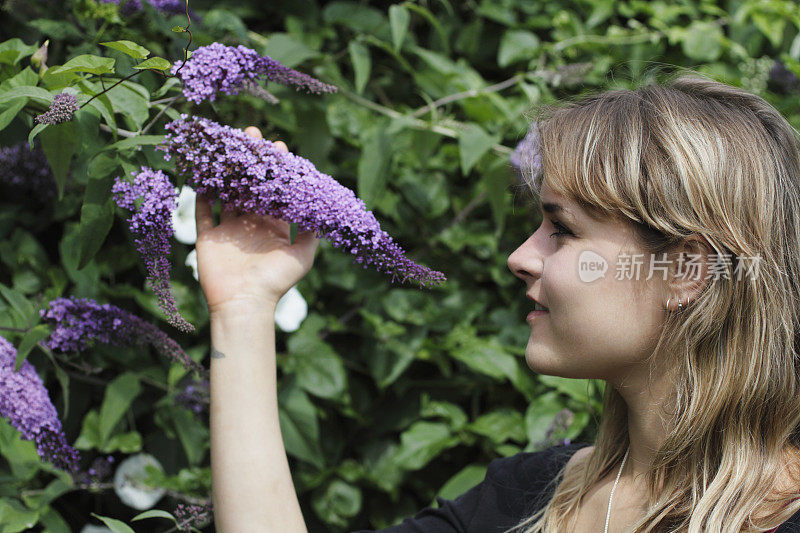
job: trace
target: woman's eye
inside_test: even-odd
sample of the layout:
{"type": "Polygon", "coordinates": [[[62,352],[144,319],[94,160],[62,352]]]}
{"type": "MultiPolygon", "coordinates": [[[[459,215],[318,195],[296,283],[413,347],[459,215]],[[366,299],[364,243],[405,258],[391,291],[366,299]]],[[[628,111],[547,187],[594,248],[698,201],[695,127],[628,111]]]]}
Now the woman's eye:
{"type": "Polygon", "coordinates": [[[573,235],[567,228],[557,221],[552,221],[553,226],[559,231],[555,232],[550,235],[551,238],[554,237],[573,235]]]}

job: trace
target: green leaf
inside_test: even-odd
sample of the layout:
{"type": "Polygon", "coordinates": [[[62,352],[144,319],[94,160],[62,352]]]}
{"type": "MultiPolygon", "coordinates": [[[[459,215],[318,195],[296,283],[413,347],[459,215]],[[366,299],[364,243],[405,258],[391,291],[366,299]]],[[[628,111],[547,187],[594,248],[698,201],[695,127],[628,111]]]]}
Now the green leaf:
{"type": "Polygon", "coordinates": [[[68,482],[63,479],[53,479],[42,491],[32,491],[21,496],[22,501],[30,508],[35,509],[39,509],[64,494],[73,489],[72,483],[68,482]]]}
{"type": "Polygon", "coordinates": [[[33,319],[36,311],[33,305],[29,302],[27,298],[19,292],[0,283],[0,293],[7,302],[17,311],[22,322],[28,325],[33,319]]]}
{"type": "Polygon", "coordinates": [[[321,470],[325,467],[323,454],[320,441],[320,432],[317,411],[306,392],[297,384],[296,376],[291,376],[281,382],[279,393],[279,423],[285,447],[287,454],[291,455],[312,465],[321,470]]]}
{"type": "Polygon", "coordinates": [[[150,518],[164,518],[173,521],[177,526],[178,522],[177,520],[173,515],[168,512],[162,510],[156,509],[152,509],[141,513],[132,518],[131,521],[135,521],[150,518]]]}
{"type": "Polygon", "coordinates": [[[591,384],[589,379],[579,379],[567,378],[542,374],[538,376],[539,381],[544,384],[557,390],[557,391],[567,395],[581,405],[585,404],[588,400],[591,393],[591,384]]]}
{"type": "MultiPolygon", "coordinates": [[[[767,37],[775,48],[780,48],[783,41],[787,18],[772,13],[755,12],[751,14],[751,18],[755,26],[760,30],[763,35],[767,37]]],[[[795,24],[799,23],[795,20],[795,24]]]]}
{"type": "Polygon", "coordinates": [[[48,91],[42,88],[33,86],[18,86],[6,91],[0,92],[0,104],[11,101],[17,98],[26,97],[44,106],[49,106],[53,100],[53,95],[48,91]]]}
{"type": "Polygon", "coordinates": [[[495,226],[495,235],[499,236],[502,232],[507,212],[508,198],[509,188],[513,174],[507,162],[501,159],[495,159],[488,167],[485,171],[481,173],[480,186],[486,194],[490,205],[495,226]]]}
{"type": "Polygon", "coordinates": [[[133,400],[141,393],[141,387],[139,382],[139,378],[130,372],[126,372],[110,382],[106,389],[103,402],[101,406],[99,418],[99,435],[101,443],[105,443],[110,436],[112,431],[121,418],[129,409],[133,400]]]}
{"type": "Polygon", "coordinates": [[[134,42],[126,40],[117,40],[119,41],[103,42],[98,44],[120,51],[136,59],[145,59],[151,52],[146,48],[134,42]]]}
{"type": "Polygon", "coordinates": [[[525,422],[528,444],[525,451],[534,451],[538,445],[542,444],[555,419],[557,414],[563,409],[563,404],[554,391],[540,396],[530,404],[526,412],[525,418],[525,422]]]}
{"type": "Polygon", "coordinates": [[[195,466],[200,464],[209,445],[209,432],[207,426],[199,421],[191,412],[186,409],[176,407],[169,410],[169,414],[172,420],[173,425],[184,450],[189,464],[195,466]]]}
{"type": "Polygon", "coordinates": [[[347,382],[345,369],[340,356],[334,351],[332,347],[314,335],[308,335],[302,328],[290,338],[287,344],[289,355],[286,368],[295,372],[300,386],[308,392],[319,397],[331,399],[340,398],[345,391],[347,382]]]}
{"type": "Polygon", "coordinates": [[[340,479],[333,479],[326,483],[324,487],[316,490],[312,496],[312,506],[317,515],[330,525],[338,525],[343,526],[347,524],[347,519],[356,515],[362,508],[362,494],[359,488],[340,479]]]}
{"type": "Polygon", "coordinates": [[[422,468],[443,451],[456,445],[460,442],[459,437],[451,434],[451,430],[447,424],[418,421],[401,434],[401,443],[397,454],[394,458],[394,462],[403,469],[414,471],[422,468]]]}
{"type": "Polygon", "coordinates": [[[34,140],[37,135],[42,131],[48,127],[49,127],[49,124],[37,124],[31,131],[28,136],[29,147],[32,151],[34,147],[34,140]]]}
{"type": "Polygon", "coordinates": [[[76,127],[74,121],[70,121],[60,124],[52,125],[48,128],[42,131],[41,138],[42,145],[45,155],[52,170],[58,189],[58,199],[62,200],[67,174],[70,168],[70,164],[78,146],[78,139],[76,133],[76,127]]]}
{"type": "Polygon", "coordinates": [[[173,26],[171,30],[174,32],[181,33],[186,32],[186,28],[183,27],[179,25],[175,25],[177,26],[173,26]]]}
{"type": "Polygon", "coordinates": [[[124,434],[117,434],[112,437],[104,444],[99,447],[100,452],[108,454],[117,451],[128,454],[140,452],[142,449],[142,439],[141,434],[136,431],[132,431],[124,434]]]}
{"type": "Polygon", "coordinates": [[[94,517],[100,520],[114,533],[135,533],[135,531],[123,522],[119,520],[108,517],[102,516],[95,513],[89,513],[94,517]]]}
{"type": "Polygon", "coordinates": [[[62,74],[72,72],[83,72],[97,75],[110,73],[114,72],[115,59],[93,55],[83,54],[71,59],[63,65],[50,68],[47,72],[51,75],[56,74],[62,74]]]}
{"type": "Polygon", "coordinates": [[[392,146],[384,124],[378,124],[364,131],[362,138],[362,148],[357,170],[358,174],[357,183],[358,196],[365,204],[367,210],[371,209],[385,188],[388,175],[388,170],[392,154],[392,146]]]}
{"type": "Polygon", "coordinates": [[[114,175],[108,175],[98,179],[90,179],[86,187],[83,204],[81,210],[81,218],[78,230],[79,235],[78,270],[82,269],[94,258],[105,242],[106,237],[112,226],[114,218],[115,204],[111,196],[111,190],[115,180],[114,175]]]}
{"type": "Polygon", "coordinates": [[[355,86],[357,94],[362,94],[370,76],[371,66],[371,61],[369,51],[366,46],[356,41],[351,41],[348,47],[349,53],[355,76],[355,86]]]}
{"type": "Polygon", "coordinates": [[[157,145],[162,143],[166,135],[138,135],[136,136],[127,138],[121,141],[119,141],[105,147],[104,150],[114,150],[118,151],[142,145],[157,145]]]}
{"type": "Polygon", "coordinates": [[[169,61],[161,57],[156,56],[145,60],[138,64],[133,66],[134,69],[153,69],[158,70],[165,71],[170,69],[172,65],[169,61]]]}
{"type": "Polygon", "coordinates": [[[540,40],[534,33],[527,31],[511,30],[504,33],[499,45],[497,61],[500,67],[505,67],[517,61],[529,61],[535,58],[536,54],[539,50],[541,44],[540,40]]]}
{"type": "Polygon", "coordinates": [[[39,49],[39,44],[31,45],[26,45],[20,38],[13,38],[11,39],[0,43],[0,63],[15,65],[23,58],[33,55],[39,49]]]}
{"type": "Polygon", "coordinates": [[[502,443],[509,439],[512,439],[519,442],[524,442],[526,438],[524,422],[524,418],[520,412],[512,409],[502,408],[481,416],[471,423],[466,426],[466,429],[489,438],[496,444],[502,443]]]}
{"type": "Polygon", "coordinates": [[[30,531],[39,519],[39,513],[26,507],[16,500],[11,498],[5,498],[0,499],[0,524],[2,524],[2,533],[14,533],[26,531],[30,531]]]}
{"type": "Polygon", "coordinates": [[[486,478],[487,465],[470,464],[465,467],[447,481],[439,490],[437,497],[453,500],[478,484],[486,478]]]}
{"type": "Polygon", "coordinates": [[[476,124],[470,122],[459,134],[459,142],[460,160],[462,173],[465,177],[483,155],[491,149],[491,147],[499,141],[498,137],[490,135],[476,124]]]}
{"type": "Polygon", "coordinates": [[[688,27],[682,41],[682,47],[683,51],[689,58],[701,61],[715,61],[722,55],[723,49],[722,43],[724,38],[724,35],[719,25],[711,22],[694,21],[688,27]]]}
{"type": "Polygon", "coordinates": [[[13,119],[15,118],[28,102],[28,97],[22,97],[11,101],[8,106],[0,115],[0,131],[10,124],[13,119]]]}
{"type": "Polygon", "coordinates": [[[297,37],[286,33],[272,33],[262,50],[262,54],[268,56],[291,69],[309,59],[318,57],[320,53],[309,46],[297,37]]]}
{"type": "Polygon", "coordinates": [[[23,338],[18,347],[14,370],[18,371],[26,357],[37,343],[50,335],[50,326],[46,324],[39,324],[28,331],[23,338]]]}
{"type": "Polygon", "coordinates": [[[42,34],[47,36],[48,39],[59,40],[64,40],[81,39],[85,37],[85,33],[78,29],[75,25],[64,19],[59,20],[45,19],[42,18],[33,20],[26,23],[37,30],[42,34]]]}
{"type": "Polygon", "coordinates": [[[96,409],[92,409],[84,416],[80,433],[73,446],[80,450],[86,450],[94,448],[100,448],[102,444],[99,429],[99,415],[96,409]]]}
{"type": "Polygon", "coordinates": [[[397,4],[389,6],[389,17],[394,50],[399,51],[408,29],[410,20],[410,15],[407,9],[401,4],[397,4]]]}

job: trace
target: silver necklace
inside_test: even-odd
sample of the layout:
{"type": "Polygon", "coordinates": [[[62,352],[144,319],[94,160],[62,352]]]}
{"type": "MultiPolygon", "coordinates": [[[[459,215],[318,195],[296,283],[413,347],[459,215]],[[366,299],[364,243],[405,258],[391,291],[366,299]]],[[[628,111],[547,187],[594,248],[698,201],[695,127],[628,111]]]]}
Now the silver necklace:
{"type": "Polygon", "coordinates": [[[608,509],[606,518],[605,525],[604,533],[608,533],[608,528],[610,516],[611,507],[611,503],[615,489],[619,480],[620,476],[628,455],[630,449],[630,445],[629,445],[617,475],[614,485],[613,485],[609,499],[608,509]]]}

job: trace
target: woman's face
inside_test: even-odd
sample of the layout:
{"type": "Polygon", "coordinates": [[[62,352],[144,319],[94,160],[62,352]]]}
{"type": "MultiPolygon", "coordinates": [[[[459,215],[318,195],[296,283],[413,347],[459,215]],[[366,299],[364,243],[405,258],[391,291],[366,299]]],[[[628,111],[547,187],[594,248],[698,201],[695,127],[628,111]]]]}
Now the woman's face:
{"type": "MultiPolygon", "coordinates": [[[[548,308],[548,313],[529,319],[530,334],[526,350],[526,360],[529,367],[537,373],[564,377],[604,379],[612,383],[619,382],[653,352],[664,316],[666,275],[655,267],[650,275],[650,259],[634,240],[632,225],[617,221],[595,221],[577,204],[553,192],[545,182],[541,188],[542,225],[508,257],[508,265],[513,274],[525,282],[526,293],[548,308]],[[561,206],[561,210],[553,211],[549,203],[561,206]],[[552,234],[566,231],[570,233],[562,235],[552,234]]],[[[529,300],[530,305],[525,314],[533,310],[533,301],[529,300]]]]}

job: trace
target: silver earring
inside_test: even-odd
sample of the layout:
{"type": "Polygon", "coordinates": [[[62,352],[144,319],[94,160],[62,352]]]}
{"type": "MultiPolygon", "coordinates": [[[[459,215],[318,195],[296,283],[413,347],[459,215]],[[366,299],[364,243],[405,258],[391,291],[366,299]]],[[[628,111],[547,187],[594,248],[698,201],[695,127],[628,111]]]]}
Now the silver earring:
{"type": "Polygon", "coordinates": [[[679,312],[681,309],[682,311],[683,305],[680,300],[680,298],[678,298],[678,308],[679,312]]]}

